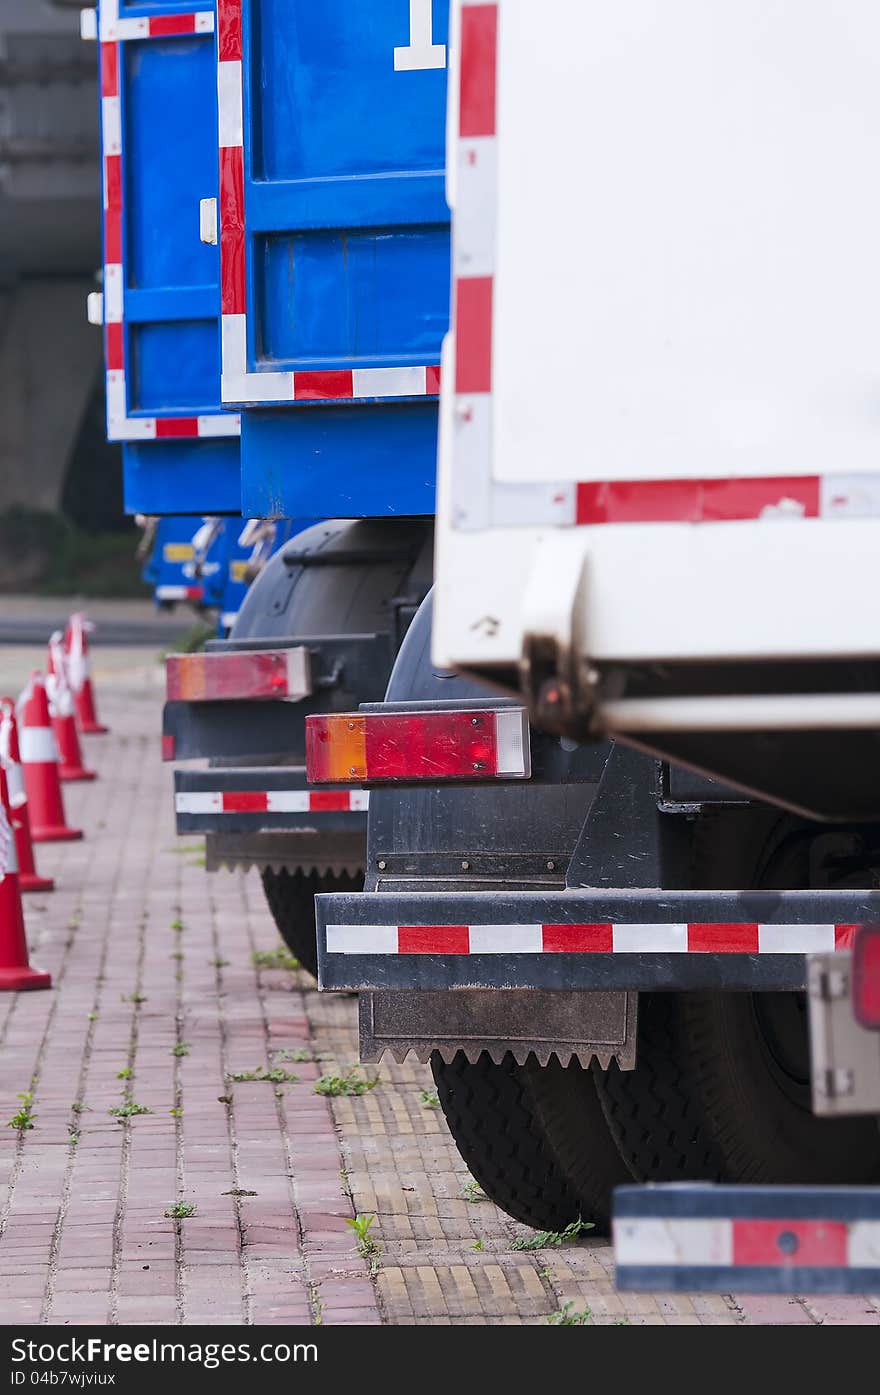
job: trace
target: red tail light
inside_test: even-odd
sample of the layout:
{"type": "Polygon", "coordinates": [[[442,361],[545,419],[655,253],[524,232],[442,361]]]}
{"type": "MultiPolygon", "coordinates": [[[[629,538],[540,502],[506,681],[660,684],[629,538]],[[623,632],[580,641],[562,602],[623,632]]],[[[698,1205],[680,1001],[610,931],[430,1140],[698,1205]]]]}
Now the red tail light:
{"type": "Polygon", "coordinates": [[[861,1026],[874,1030],[880,1030],[880,925],[865,925],[858,927],[853,946],[852,987],[854,1015],[861,1026]]]}
{"type": "Polygon", "coordinates": [[[308,779],[315,783],[352,782],[429,781],[527,778],[530,774],[529,728],[525,708],[493,709],[326,714],[306,718],[306,758],[308,779]]]}
{"type": "Polygon", "coordinates": [[[306,649],[297,647],[292,649],[221,653],[203,653],[168,657],[166,661],[166,695],[168,701],[207,701],[273,699],[299,700],[311,693],[310,656],[306,649]]]}

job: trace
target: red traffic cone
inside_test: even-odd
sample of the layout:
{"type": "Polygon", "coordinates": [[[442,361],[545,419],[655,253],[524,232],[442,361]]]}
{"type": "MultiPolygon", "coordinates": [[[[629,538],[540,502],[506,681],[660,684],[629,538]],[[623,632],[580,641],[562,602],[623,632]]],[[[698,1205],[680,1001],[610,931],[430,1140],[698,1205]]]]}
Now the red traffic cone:
{"type": "Polygon", "coordinates": [[[54,879],[37,875],[34,858],[28,806],[20,755],[17,726],[13,699],[0,697],[0,763],[6,774],[10,821],[15,835],[19,870],[19,886],[21,892],[47,892],[54,890],[54,879]]]}
{"type": "Polygon", "coordinates": [[[49,640],[46,687],[51,721],[60,756],[60,777],[63,782],[83,781],[95,779],[97,773],[84,767],[77,733],[73,697],[67,681],[66,666],[62,634],[56,631],[49,640]]]}
{"type": "Polygon", "coordinates": [[[106,734],[109,729],[98,721],[90,672],[90,663],[87,636],[92,627],[82,613],[75,613],[69,618],[64,637],[64,647],[67,659],[68,680],[73,693],[77,720],[80,731],[84,734],[106,734]]]}
{"type": "Polygon", "coordinates": [[[51,724],[47,696],[42,676],[38,671],[33,673],[17,704],[22,764],[30,813],[32,839],[35,843],[81,839],[82,831],[67,827],[58,768],[58,752],[51,724]]]}
{"type": "Polygon", "coordinates": [[[51,975],[29,965],[24,919],[20,892],[15,836],[10,823],[6,773],[0,766],[0,991],[19,991],[51,987],[51,975]]]}

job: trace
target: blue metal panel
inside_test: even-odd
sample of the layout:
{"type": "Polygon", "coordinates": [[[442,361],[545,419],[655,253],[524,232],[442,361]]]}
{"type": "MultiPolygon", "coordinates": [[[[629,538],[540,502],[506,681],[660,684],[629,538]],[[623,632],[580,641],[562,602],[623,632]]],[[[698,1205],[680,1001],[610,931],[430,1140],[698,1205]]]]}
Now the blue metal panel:
{"type": "Polygon", "coordinates": [[[327,517],[360,517],[428,514],[434,512],[437,435],[437,405],[424,401],[358,409],[347,406],[309,406],[244,412],[242,419],[242,510],[247,516],[304,518],[313,514],[318,503],[327,517]]]}
{"type": "Polygon", "coordinates": [[[278,368],[318,368],[348,366],[353,361],[387,365],[434,361],[449,320],[449,239],[445,225],[399,230],[394,236],[370,231],[323,230],[257,239],[254,271],[263,353],[278,368]],[[414,314],[413,286],[419,286],[418,314],[414,314]]]}
{"type": "MultiPolygon", "coordinates": [[[[437,66],[407,68],[394,54],[412,41],[410,0],[321,0],[242,0],[244,118],[244,231],[246,359],[240,370],[226,360],[227,400],[246,405],[266,401],[259,375],[289,373],[300,374],[437,365],[449,318],[449,215],[444,192],[446,65],[449,0],[425,0],[430,22],[437,66]]],[[[438,406],[433,395],[391,401],[368,398],[363,387],[359,398],[341,403],[287,402],[280,391],[276,408],[245,411],[242,440],[242,507],[246,514],[366,516],[433,512],[438,406]]],[[[232,294],[223,308],[234,315],[232,294]]]]}
{"type": "Polygon", "coordinates": [[[124,486],[124,505],[126,512],[162,515],[175,513],[210,514],[239,513],[241,496],[239,440],[220,439],[144,441],[125,445],[123,452],[124,486]]]}

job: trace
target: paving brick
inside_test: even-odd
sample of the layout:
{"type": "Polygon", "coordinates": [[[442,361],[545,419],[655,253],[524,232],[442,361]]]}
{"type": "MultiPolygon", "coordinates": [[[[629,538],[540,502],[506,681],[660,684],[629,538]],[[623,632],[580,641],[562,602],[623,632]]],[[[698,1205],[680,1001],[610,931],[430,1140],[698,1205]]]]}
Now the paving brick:
{"type": "Polygon", "coordinates": [[[124,656],[117,662],[96,665],[101,707],[112,735],[86,744],[100,780],[66,790],[70,818],[88,831],[82,843],[39,847],[38,864],[58,882],[52,896],[27,898],[26,913],[32,956],[54,974],[51,993],[0,996],[0,1111],[11,1117],[19,1090],[34,1088],[37,1126],[21,1137],[0,1129],[0,1294],[5,1322],[275,1324],[401,1324],[540,1324],[567,1303],[596,1325],[879,1324],[878,1299],[617,1294],[609,1243],[592,1237],[566,1248],[527,1253],[511,1249],[514,1238],[529,1234],[486,1200],[470,1203],[462,1191],[469,1178],[438,1110],[424,1107],[423,1092],[435,1088],[428,1068],[413,1061],[367,1069],[379,1082],[362,1096],[327,1098],[313,1093],[318,1074],[344,1074],[357,1060],[356,1004],[351,996],[318,995],[304,974],[254,969],[252,954],[278,945],[257,875],[221,873],[208,877],[191,851],[198,839],[175,839],[170,769],[157,758],[162,698],[157,664],[124,656]],[[230,1079],[233,1073],[284,1061],[281,1050],[307,1050],[311,1059],[288,1066],[300,1078],[281,1087],[230,1079]],[[361,1256],[349,1220],[356,1214],[372,1216],[373,1256],[361,1256]],[[110,1113],[126,1096],[151,1110],[120,1124],[110,1113]],[[175,1221],[163,1213],[179,1200],[195,1205],[193,1216],[175,1221]],[[189,1042],[188,1056],[169,1055],[177,1041],[189,1042]]]}

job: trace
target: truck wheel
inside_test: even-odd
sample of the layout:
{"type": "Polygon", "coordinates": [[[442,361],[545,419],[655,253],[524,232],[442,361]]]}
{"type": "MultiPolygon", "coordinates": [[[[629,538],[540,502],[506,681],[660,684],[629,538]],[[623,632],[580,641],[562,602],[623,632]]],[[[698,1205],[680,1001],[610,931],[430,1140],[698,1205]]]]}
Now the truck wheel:
{"type": "Polygon", "coordinates": [[[327,892],[350,892],[363,890],[363,874],[355,876],[345,873],[339,874],[281,870],[277,871],[267,868],[261,873],[265,896],[279,933],[290,951],[309,974],[317,980],[318,971],[314,898],[316,894],[327,892]]]}
{"type": "Polygon", "coordinates": [[[679,995],[671,993],[639,994],[638,1052],[636,1069],[621,1072],[614,1062],[606,1072],[593,1065],[593,1078],[609,1130],[632,1177],[639,1181],[720,1180],[722,1173],[721,1159],[704,1116],[702,1102],[698,1094],[679,995]]]}
{"type": "Polygon", "coordinates": [[[868,1184],[880,1181],[880,1132],[872,1116],[832,1119],[819,1118],[812,1113],[806,1005],[803,995],[790,993],[723,994],[695,993],[688,995],[682,1010],[695,1064],[695,1081],[722,1163],[724,1179],[732,1182],[795,1184],[868,1184]]]}
{"type": "Polygon", "coordinates": [[[627,1178],[604,1121],[589,1072],[576,1063],[564,1068],[555,1060],[542,1067],[532,1057],[521,1067],[509,1052],[498,1065],[485,1052],[472,1064],[461,1051],[447,1064],[435,1051],[430,1062],[446,1120],[460,1154],[485,1193],[510,1216],[538,1230],[559,1231],[577,1219],[593,1222],[601,1231],[607,1229],[611,1186],[627,1178]],[[558,1149],[563,1142],[567,1155],[577,1161],[576,1174],[570,1177],[558,1149]]]}
{"type": "MultiPolygon", "coordinates": [[[[880,1181],[880,1132],[873,1116],[824,1119],[812,1113],[807,1015],[803,993],[691,993],[682,995],[682,1022],[688,1040],[694,1090],[700,1092],[703,1114],[720,1157],[723,1181],[779,1184],[860,1184],[880,1181]]],[[[826,829],[768,811],[735,817],[702,817],[695,832],[695,859],[700,884],[711,887],[737,886],[781,889],[811,886],[811,849],[814,839],[826,829]]],[[[830,885],[868,886],[872,883],[866,873],[851,869],[835,876],[830,885]]]]}

